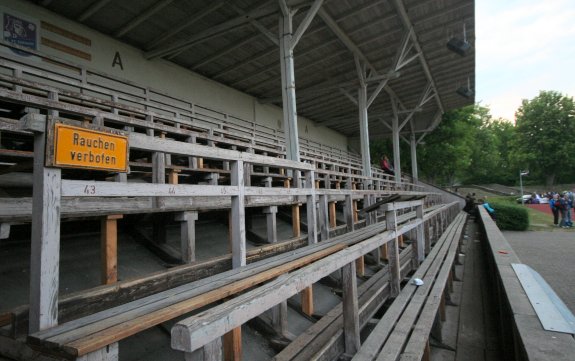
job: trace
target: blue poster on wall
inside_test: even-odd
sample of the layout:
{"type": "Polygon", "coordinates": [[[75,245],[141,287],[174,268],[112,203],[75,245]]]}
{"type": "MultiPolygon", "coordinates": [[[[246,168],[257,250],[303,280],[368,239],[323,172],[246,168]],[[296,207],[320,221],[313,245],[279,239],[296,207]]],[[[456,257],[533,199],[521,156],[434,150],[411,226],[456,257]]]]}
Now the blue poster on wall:
{"type": "MultiPolygon", "coordinates": [[[[5,12],[3,15],[3,40],[17,45],[35,50],[37,50],[38,26],[33,22],[12,15],[5,12]]],[[[32,54],[26,52],[18,49],[11,49],[15,53],[24,56],[31,56],[32,54]]]]}

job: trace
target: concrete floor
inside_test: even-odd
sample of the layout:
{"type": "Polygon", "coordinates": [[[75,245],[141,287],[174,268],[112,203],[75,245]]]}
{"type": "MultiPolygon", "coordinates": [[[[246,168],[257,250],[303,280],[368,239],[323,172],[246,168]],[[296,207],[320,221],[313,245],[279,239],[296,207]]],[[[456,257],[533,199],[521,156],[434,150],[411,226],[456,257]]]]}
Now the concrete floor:
{"type": "Polygon", "coordinates": [[[571,311],[575,314],[575,267],[573,263],[575,259],[575,240],[572,232],[563,232],[557,229],[552,232],[516,232],[508,231],[502,232],[507,239],[521,261],[537,271],[544,278],[571,311]]]}
{"type": "Polygon", "coordinates": [[[453,283],[453,291],[451,295],[451,299],[455,306],[446,306],[446,320],[442,326],[442,340],[431,340],[431,361],[489,361],[504,360],[498,338],[493,296],[489,291],[487,280],[487,270],[477,225],[473,220],[469,220],[465,229],[460,258],[463,265],[456,265],[455,270],[456,279],[453,283]]]}

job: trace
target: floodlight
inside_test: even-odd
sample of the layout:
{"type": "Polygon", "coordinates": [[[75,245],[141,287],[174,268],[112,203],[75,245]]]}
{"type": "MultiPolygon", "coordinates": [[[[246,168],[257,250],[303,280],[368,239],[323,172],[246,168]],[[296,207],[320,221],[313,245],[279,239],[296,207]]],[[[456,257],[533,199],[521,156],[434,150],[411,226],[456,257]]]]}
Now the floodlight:
{"type": "Polygon", "coordinates": [[[447,48],[452,51],[463,57],[464,56],[468,54],[471,49],[471,45],[467,40],[466,35],[466,31],[465,22],[463,25],[463,39],[461,39],[457,37],[452,37],[447,43],[447,48]]]}
{"type": "Polygon", "coordinates": [[[465,56],[471,50],[471,46],[467,41],[459,39],[460,38],[454,37],[448,41],[447,46],[448,49],[456,53],[461,56],[465,56]]]}
{"type": "Polygon", "coordinates": [[[474,92],[471,88],[470,82],[470,78],[468,76],[467,82],[467,86],[464,86],[460,87],[456,90],[457,94],[458,94],[468,99],[473,97],[474,96],[474,92]]]}
{"type": "Polygon", "coordinates": [[[459,87],[456,92],[460,95],[466,98],[472,98],[474,94],[473,90],[468,87],[459,87]]]}

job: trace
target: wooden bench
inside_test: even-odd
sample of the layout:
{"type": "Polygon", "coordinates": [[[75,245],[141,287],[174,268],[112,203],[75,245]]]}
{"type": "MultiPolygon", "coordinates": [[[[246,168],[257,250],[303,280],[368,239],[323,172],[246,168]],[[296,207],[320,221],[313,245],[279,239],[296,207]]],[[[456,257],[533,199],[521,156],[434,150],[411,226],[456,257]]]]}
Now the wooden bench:
{"type": "Polygon", "coordinates": [[[353,358],[354,361],[360,361],[421,360],[428,347],[428,339],[438,313],[440,306],[444,305],[444,293],[446,289],[446,285],[452,274],[452,269],[467,216],[461,212],[445,231],[418,270],[413,276],[412,281],[416,278],[423,280],[423,285],[417,286],[411,282],[405,286],[353,358]]]}
{"type": "MultiPolygon", "coordinates": [[[[343,317],[342,304],[340,303],[307,330],[298,337],[272,359],[272,361],[306,361],[312,359],[335,359],[344,352],[343,317]]],[[[360,329],[366,326],[380,307],[389,297],[389,269],[385,267],[372,276],[358,288],[358,300],[360,329]]],[[[407,276],[412,270],[412,247],[406,247],[400,254],[400,263],[401,277],[407,276]]]]}
{"type": "MultiPolygon", "coordinates": [[[[273,279],[281,275],[309,264],[380,233],[385,229],[386,225],[379,223],[332,239],[295,250],[286,254],[278,255],[246,266],[174,288],[78,319],[29,335],[26,342],[39,352],[50,354],[69,359],[74,359],[103,352],[111,344],[114,351],[117,342],[132,335],[210,304],[273,279]]],[[[106,355],[101,354],[99,357],[106,359],[106,355]]],[[[402,219],[408,221],[408,215],[402,219]]]]}

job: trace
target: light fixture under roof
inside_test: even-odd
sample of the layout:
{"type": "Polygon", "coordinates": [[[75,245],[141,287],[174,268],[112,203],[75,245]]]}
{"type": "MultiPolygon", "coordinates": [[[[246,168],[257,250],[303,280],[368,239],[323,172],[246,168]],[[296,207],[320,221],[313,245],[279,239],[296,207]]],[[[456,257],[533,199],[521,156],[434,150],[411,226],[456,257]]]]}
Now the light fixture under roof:
{"type": "Polygon", "coordinates": [[[470,99],[474,96],[474,92],[470,85],[470,80],[468,77],[468,82],[467,86],[464,86],[460,87],[456,90],[457,94],[458,94],[466,98],[470,99]]]}
{"type": "Polygon", "coordinates": [[[466,35],[466,31],[465,22],[463,25],[463,40],[457,37],[452,37],[447,43],[447,48],[461,56],[464,56],[468,54],[471,49],[471,45],[467,40],[466,35]]]}

